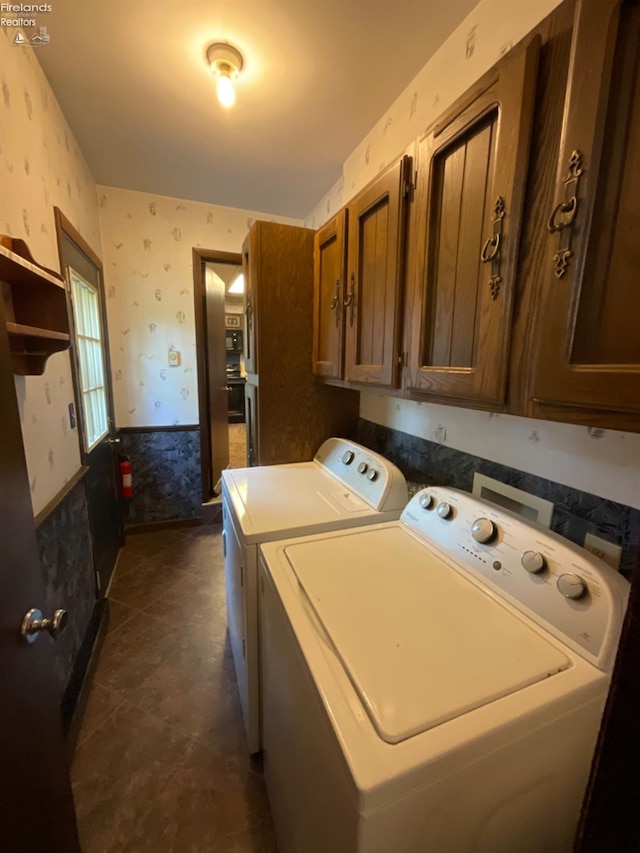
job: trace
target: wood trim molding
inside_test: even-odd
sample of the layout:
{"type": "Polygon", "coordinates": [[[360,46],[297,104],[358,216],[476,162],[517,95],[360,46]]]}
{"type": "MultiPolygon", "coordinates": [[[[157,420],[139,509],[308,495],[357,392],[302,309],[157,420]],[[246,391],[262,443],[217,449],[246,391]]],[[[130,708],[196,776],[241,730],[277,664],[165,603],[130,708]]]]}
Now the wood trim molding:
{"type": "MultiPolygon", "coordinates": [[[[74,401],[78,423],[82,422],[83,414],[78,380],[79,370],[78,356],[76,350],[75,323],[71,301],[71,295],[65,273],[63,242],[63,233],[83,253],[95,268],[98,274],[98,288],[100,295],[100,310],[102,326],[108,401],[110,414],[110,431],[113,435],[111,421],[115,419],[115,404],[113,394],[113,380],[112,376],[104,272],[102,261],[58,206],[54,206],[54,214],[60,273],[65,281],[68,317],[71,339],[72,378],[74,393],[74,401]]],[[[87,455],[82,438],[81,430],[78,428],[78,439],[81,459],[83,463],[87,455]]]]}
{"type": "Polygon", "coordinates": [[[199,247],[193,247],[193,257],[199,257],[201,261],[219,262],[226,263],[242,263],[242,257],[241,253],[204,249],[199,247]]]}
{"type": "Polygon", "coordinates": [[[60,490],[54,497],[34,518],[34,522],[36,529],[48,518],[85,477],[89,470],[89,466],[83,465],[80,468],[64,486],[60,490]]]}
{"type": "Polygon", "coordinates": [[[105,597],[96,601],[72,674],[63,697],[63,725],[66,730],[66,739],[67,755],[72,759],[84,715],[96,668],[100,658],[100,653],[109,627],[109,600],[105,597]]]}
{"type": "Polygon", "coordinates": [[[119,434],[133,434],[140,433],[163,432],[178,432],[200,430],[200,424],[186,424],[184,425],[171,425],[149,426],[125,427],[117,427],[115,431],[119,434]]]}
{"type": "Polygon", "coordinates": [[[103,266],[101,260],[91,247],[64,214],[60,208],[54,205],[54,215],[56,227],[56,232],[58,240],[58,250],[61,274],[64,278],[64,273],[62,269],[62,258],[60,242],[60,236],[61,232],[65,232],[69,237],[89,259],[95,267],[99,269],[102,276],[103,266]]]}
{"type": "Polygon", "coordinates": [[[198,384],[198,400],[200,413],[202,501],[205,502],[211,497],[210,493],[209,472],[211,468],[211,455],[210,446],[211,426],[209,418],[208,385],[206,362],[205,307],[205,283],[203,273],[203,263],[207,261],[242,264],[242,254],[193,247],[192,251],[194,295],[196,349],[198,384]]]}

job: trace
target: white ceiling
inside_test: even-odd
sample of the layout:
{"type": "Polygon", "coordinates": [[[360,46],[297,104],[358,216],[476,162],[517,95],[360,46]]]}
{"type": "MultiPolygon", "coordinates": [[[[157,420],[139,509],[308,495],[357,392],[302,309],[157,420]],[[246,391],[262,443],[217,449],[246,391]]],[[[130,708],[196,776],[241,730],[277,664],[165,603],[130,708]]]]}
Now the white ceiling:
{"type": "Polygon", "coordinates": [[[341,174],[341,164],[440,45],[478,2],[475,0],[217,0],[55,0],[46,21],[51,41],[35,51],[98,183],[294,217],[304,217],[341,174]],[[219,106],[204,53],[211,41],[230,41],[245,55],[245,69],[237,84],[237,105],[228,112],[219,106]]]}

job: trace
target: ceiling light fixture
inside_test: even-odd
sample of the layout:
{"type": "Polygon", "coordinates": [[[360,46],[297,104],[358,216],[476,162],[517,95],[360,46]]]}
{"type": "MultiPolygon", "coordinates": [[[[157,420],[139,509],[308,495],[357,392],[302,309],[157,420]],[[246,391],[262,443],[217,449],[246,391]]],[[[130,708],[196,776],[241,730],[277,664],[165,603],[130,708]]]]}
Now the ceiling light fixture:
{"type": "Polygon", "coordinates": [[[206,55],[213,74],[217,79],[217,96],[222,106],[228,108],[234,105],[236,98],[233,82],[238,76],[244,65],[244,61],[240,52],[228,43],[213,43],[207,47],[206,55]]]}

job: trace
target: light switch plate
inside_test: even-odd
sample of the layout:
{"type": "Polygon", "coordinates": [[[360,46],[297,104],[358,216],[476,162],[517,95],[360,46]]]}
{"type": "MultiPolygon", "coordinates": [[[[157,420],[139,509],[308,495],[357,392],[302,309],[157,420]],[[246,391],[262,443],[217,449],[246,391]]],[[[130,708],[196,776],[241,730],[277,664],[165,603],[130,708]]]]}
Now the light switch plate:
{"type": "Polygon", "coordinates": [[[622,548],[614,543],[603,539],[591,533],[587,533],[584,542],[584,548],[594,554],[616,570],[620,567],[622,548]]]}
{"type": "Polygon", "coordinates": [[[173,350],[169,350],[168,355],[168,362],[169,366],[180,366],[181,362],[181,355],[179,351],[173,350]]]}

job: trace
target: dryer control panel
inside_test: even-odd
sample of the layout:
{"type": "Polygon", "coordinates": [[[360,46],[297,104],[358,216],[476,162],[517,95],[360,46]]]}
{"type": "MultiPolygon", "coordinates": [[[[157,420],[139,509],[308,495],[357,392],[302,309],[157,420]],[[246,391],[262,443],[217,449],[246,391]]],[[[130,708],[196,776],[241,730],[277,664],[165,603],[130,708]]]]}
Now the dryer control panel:
{"type": "Polygon", "coordinates": [[[629,590],[629,583],[609,566],[583,549],[560,536],[467,493],[444,487],[430,487],[416,494],[400,517],[416,534],[434,544],[459,570],[468,574],[472,580],[496,591],[524,613],[600,668],[606,670],[612,667],[629,590]]]}
{"type": "Polygon", "coordinates": [[[393,463],[376,453],[354,442],[338,438],[330,438],[323,443],[315,455],[314,460],[336,477],[355,493],[359,495],[374,509],[381,512],[403,511],[408,501],[408,491],[404,476],[393,463]]]}

